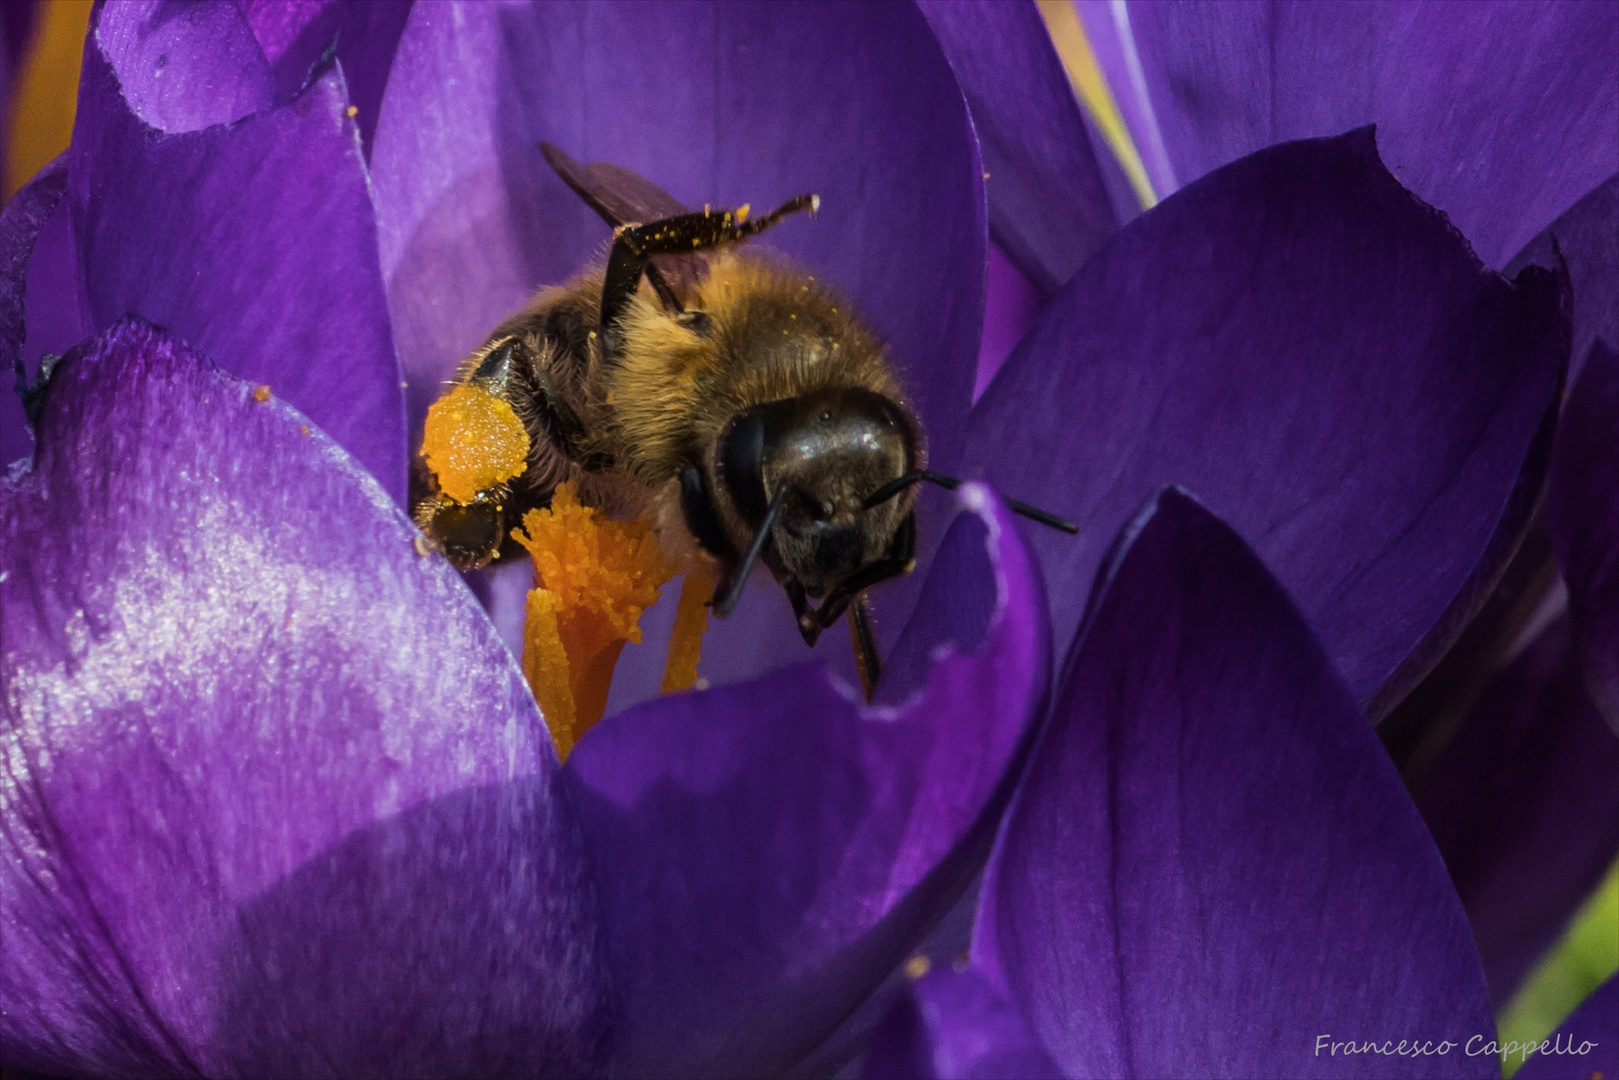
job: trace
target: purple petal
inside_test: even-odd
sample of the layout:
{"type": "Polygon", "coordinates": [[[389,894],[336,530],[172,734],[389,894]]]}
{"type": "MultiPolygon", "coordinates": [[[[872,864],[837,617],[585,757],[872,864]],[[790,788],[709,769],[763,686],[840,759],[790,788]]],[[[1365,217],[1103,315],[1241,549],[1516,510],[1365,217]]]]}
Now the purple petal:
{"type": "Polygon", "coordinates": [[[949,908],[980,864],[1032,723],[1043,707],[1049,666],[1045,607],[1036,569],[1003,507],[976,484],[963,491],[969,510],[952,525],[924,588],[924,608],[965,579],[991,588],[909,627],[898,654],[932,656],[923,686],[896,707],[864,707],[857,691],[817,666],[780,669],[755,682],[650,702],[602,722],[579,744],[567,765],[606,913],[619,1016],[614,1071],[623,1075],[771,1075],[813,1049],[886,975],[949,908]]]}
{"type": "Polygon", "coordinates": [[[994,244],[989,247],[985,315],[974,388],[974,401],[981,396],[1018,343],[1033,325],[1043,306],[1041,295],[994,244]]]}
{"type": "Polygon", "coordinates": [[[1023,1020],[975,969],[958,972],[936,970],[915,981],[876,1031],[862,1071],[865,1080],[995,1080],[1012,1076],[1029,1080],[1057,1080],[1062,1076],[1023,1020]]]}
{"type": "Polygon", "coordinates": [[[94,334],[96,330],[82,287],[80,266],[74,236],[73,199],[60,199],[34,239],[32,253],[27,263],[24,285],[19,291],[24,307],[24,334],[21,351],[23,365],[32,382],[44,355],[63,355],[75,345],[94,334]]]}
{"type": "Polygon", "coordinates": [[[1561,1025],[1549,1040],[1550,1044],[1531,1057],[1515,1075],[1514,1080],[1591,1080],[1595,1078],[1619,1076],[1619,976],[1611,976],[1561,1025]]]}
{"type": "MultiPolygon", "coordinates": [[[[928,25],[912,4],[845,5],[760,3],[647,6],[632,19],[599,4],[431,4],[414,7],[389,81],[372,160],[379,206],[380,243],[400,352],[409,378],[413,432],[456,363],[540,286],[564,282],[601,254],[611,232],[546,166],[536,144],[548,139],[581,160],[607,160],[639,171],[687,204],[772,206],[800,192],[818,192],[824,201],[816,220],[792,219],[761,240],[842,288],[888,341],[926,429],[932,468],[953,470],[974,382],[983,296],[986,231],[982,170],[962,94],[928,25]]],[[[756,588],[730,619],[711,630],[702,671],[716,685],[808,657],[780,589],[756,588]]],[[[656,647],[623,657],[624,679],[651,686],[663,656],[656,647]]],[[[915,589],[902,584],[878,592],[888,626],[899,626],[915,589]]],[[[936,514],[923,520],[925,555],[941,533],[936,514]]],[[[847,644],[830,639],[819,655],[845,656],[847,644]]]]}
{"type": "Polygon", "coordinates": [[[0,63],[8,77],[12,76],[23,63],[24,55],[38,20],[38,5],[32,0],[23,0],[23,2],[0,5],[0,63]]]}
{"type": "Polygon", "coordinates": [[[1160,195],[1265,146],[1376,123],[1386,159],[1406,187],[1447,213],[1489,266],[1499,266],[1619,166],[1619,9],[1604,0],[1529,0],[1508,4],[1373,4],[1290,0],[1264,5],[1229,1],[1194,4],[1125,3],[1079,5],[1106,75],[1127,101],[1124,112],[1150,165],[1161,145],[1169,175],[1156,174],[1160,195]]]}
{"type": "Polygon", "coordinates": [[[130,313],[140,314],[201,350],[244,379],[264,384],[299,408],[366,466],[398,501],[404,499],[406,462],[400,377],[378,264],[375,225],[366,174],[340,75],[323,75],[292,105],[256,114],[236,123],[180,135],[154,133],[126,109],[111,69],[95,47],[87,46],[68,182],[83,286],[96,327],[104,327],[130,313]]]}
{"type": "Polygon", "coordinates": [[[992,238],[1045,297],[1056,291],[1118,226],[1080,107],[1035,4],[1026,0],[919,0],[921,8],[945,52],[967,98],[981,145],[992,238]]]}
{"type": "Polygon", "coordinates": [[[1417,802],[1442,853],[1473,928],[1497,1008],[1504,1006],[1530,969],[1558,938],[1619,851],[1619,743],[1585,695],[1567,619],[1551,625],[1529,648],[1491,681],[1464,728],[1433,766],[1417,802]]]}
{"type": "MultiPolygon", "coordinates": [[[[204,0],[198,3],[176,4],[166,0],[137,0],[107,5],[97,10],[85,58],[102,57],[112,68],[129,109],[147,125],[168,133],[193,132],[215,125],[233,122],[274,105],[274,84],[268,64],[247,21],[231,0],[204,0]]],[[[80,110],[84,110],[87,79],[81,85],[80,110]]]]}
{"type": "Polygon", "coordinates": [[[0,971],[0,1058],[10,1066],[72,1074],[344,1075],[578,1072],[599,1066],[606,991],[577,828],[552,795],[557,767],[532,700],[510,657],[446,563],[417,554],[414,529],[375,481],[294,410],[208,368],[162,332],[131,319],[67,356],[50,385],[35,470],[0,488],[0,674],[7,688],[0,737],[0,914],[7,954],[0,971]]]}
{"type": "Polygon", "coordinates": [[[285,54],[300,34],[327,6],[334,6],[327,0],[235,0],[236,5],[268,62],[274,64],[285,54]]]}
{"type": "Polygon", "coordinates": [[[1124,532],[1060,684],[1056,708],[1002,827],[986,878],[974,946],[977,962],[1027,1018],[1060,1067],[1070,1076],[1132,1076],[1493,1075],[1491,1059],[1317,1056],[1317,1039],[1443,1038],[1492,1029],[1483,979],[1463,912],[1427,833],[1395,770],[1300,613],[1240,538],[1184,493],[1161,493],[1124,532]]]}
{"type": "Polygon", "coordinates": [[[1504,272],[1511,276],[1528,264],[1557,268],[1559,255],[1566,265],[1572,286],[1574,323],[1569,382],[1574,383],[1591,348],[1598,339],[1619,344],[1619,173],[1592,191],[1514,257],[1504,272]]]}
{"type": "MultiPolygon", "coordinates": [[[[1132,10],[1127,4],[1110,0],[1073,0],[1089,45],[1119,109],[1120,116],[1136,148],[1154,193],[1160,200],[1179,187],[1149,90],[1131,23],[1132,10]]],[[[1236,6],[1219,11],[1225,31],[1222,40],[1245,40],[1248,34],[1232,33],[1226,28],[1235,23],[1239,27],[1254,14],[1251,8],[1236,6]]]]}
{"type": "Polygon", "coordinates": [[[1619,451],[1619,356],[1610,345],[1599,341],[1591,348],[1581,374],[1565,404],[1553,454],[1548,493],[1548,524],[1559,564],[1568,587],[1571,616],[1590,697],[1615,731],[1619,733],[1619,451]]]}
{"type": "Polygon", "coordinates": [[[1432,664],[1516,546],[1544,466],[1543,427],[1566,353],[1566,317],[1558,310],[1565,283],[1535,267],[1510,284],[1480,266],[1444,220],[1397,185],[1380,164],[1370,132],[1271,148],[1207,177],[1132,222],[1057,295],[976,407],[971,420],[967,461],[984,467],[1002,491],[1081,522],[1079,539],[1042,529],[1032,537],[1051,588],[1057,641],[1071,636],[1108,540],[1152,489],[1183,483],[1248,538],[1299,603],[1354,692],[1376,719],[1432,664]]]}
{"type": "Polygon", "coordinates": [[[18,371],[31,378],[32,369],[22,363],[25,330],[25,285],[36,240],[60,202],[66,183],[66,167],[59,158],[40,172],[12,197],[0,214],[0,468],[32,453],[32,439],[28,432],[20,395],[10,392],[18,371]]]}
{"type": "Polygon", "coordinates": [[[411,6],[411,0],[193,0],[181,6],[164,0],[138,0],[114,5],[99,16],[98,43],[114,69],[132,109],[148,125],[170,133],[196,131],[294,101],[333,58],[341,65],[364,145],[370,145],[397,42],[411,6]]]}
{"type": "Polygon", "coordinates": [[[292,100],[306,86],[330,52],[341,65],[364,146],[371,146],[395,52],[413,0],[244,0],[237,0],[268,60],[278,103],[292,100]]]}

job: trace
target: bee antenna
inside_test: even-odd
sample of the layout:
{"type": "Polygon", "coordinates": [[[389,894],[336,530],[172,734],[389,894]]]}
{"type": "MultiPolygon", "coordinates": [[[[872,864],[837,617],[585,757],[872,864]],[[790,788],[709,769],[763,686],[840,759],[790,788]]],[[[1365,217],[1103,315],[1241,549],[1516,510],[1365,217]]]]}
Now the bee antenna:
{"type": "MultiPolygon", "coordinates": [[[[863,509],[870,509],[887,501],[918,482],[929,482],[952,492],[960,487],[962,480],[926,470],[917,470],[899,477],[882,485],[865,500],[863,509]]],[[[1076,523],[1015,499],[1006,499],[1007,505],[1013,512],[1044,525],[1075,535],[1080,531],[1076,523]]]]}
{"type": "Polygon", "coordinates": [[[772,528],[787,491],[787,485],[782,485],[772,498],[752,544],[738,568],[726,586],[723,597],[717,595],[713,604],[716,615],[721,618],[728,617],[738,604],[752,569],[760,554],[772,528]]]}

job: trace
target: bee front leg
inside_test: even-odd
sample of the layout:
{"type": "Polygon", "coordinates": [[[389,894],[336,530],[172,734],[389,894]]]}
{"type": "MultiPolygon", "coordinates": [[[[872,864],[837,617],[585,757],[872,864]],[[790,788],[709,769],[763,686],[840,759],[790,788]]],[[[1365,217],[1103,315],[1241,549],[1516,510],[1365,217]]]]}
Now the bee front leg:
{"type": "Polygon", "coordinates": [[[867,594],[861,591],[856,597],[848,611],[853,647],[865,699],[869,703],[881,674],[881,662],[873,631],[867,594]]]}
{"type": "Polygon", "coordinates": [[[820,633],[824,627],[818,619],[818,612],[809,606],[804,588],[796,578],[789,578],[782,586],[792,606],[797,626],[806,644],[813,647],[820,633]]]}

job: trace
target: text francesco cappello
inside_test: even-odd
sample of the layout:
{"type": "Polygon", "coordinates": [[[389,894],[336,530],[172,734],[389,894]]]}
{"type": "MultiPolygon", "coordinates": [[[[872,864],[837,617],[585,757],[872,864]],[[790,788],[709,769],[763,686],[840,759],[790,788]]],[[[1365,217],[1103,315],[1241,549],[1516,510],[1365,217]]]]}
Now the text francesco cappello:
{"type": "Polygon", "coordinates": [[[1441,1057],[1460,1052],[1470,1057],[1495,1056],[1525,1060],[1531,1056],[1586,1056],[1597,1049],[1599,1042],[1587,1040],[1577,1042],[1570,1036],[1560,1033],[1553,1038],[1537,1041],[1500,1041],[1484,1035],[1474,1035],[1464,1041],[1408,1039],[1397,1040],[1353,1040],[1334,1041],[1330,1034],[1318,1035],[1315,1045],[1315,1056],[1347,1057],[1355,1056],[1410,1057],[1441,1057]]]}

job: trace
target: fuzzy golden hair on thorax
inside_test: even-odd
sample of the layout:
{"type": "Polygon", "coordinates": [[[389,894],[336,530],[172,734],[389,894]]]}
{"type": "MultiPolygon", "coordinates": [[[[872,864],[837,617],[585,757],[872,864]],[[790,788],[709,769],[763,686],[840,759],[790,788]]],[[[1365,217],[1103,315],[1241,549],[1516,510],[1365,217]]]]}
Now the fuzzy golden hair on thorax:
{"type": "Polygon", "coordinates": [[[618,443],[629,450],[628,467],[647,484],[660,484],[674,477],[683,465],[700,461],[730,420],[752,406],[829,388],[859,386],[901,403],[904,397],[878,340],[837,292],[780,258],[757,252],[723,251],[709,259],[707,274],[687,301],[683,315],[667,311],[649,289],[638,293],[620,321],[620,340],[607,388],[607,400],[619,429],[618,443]]]}

